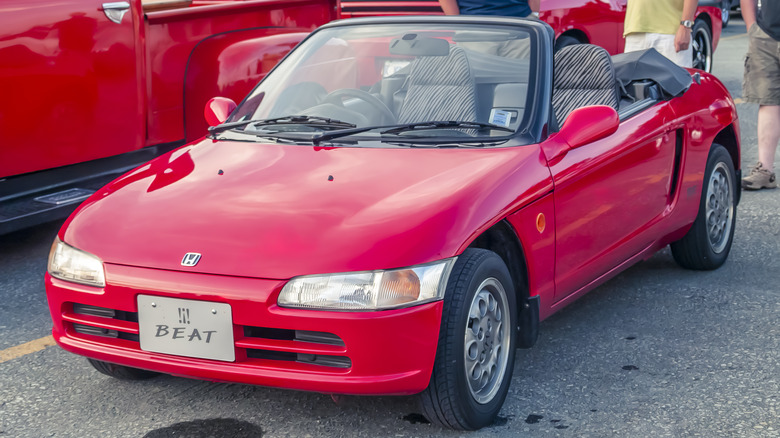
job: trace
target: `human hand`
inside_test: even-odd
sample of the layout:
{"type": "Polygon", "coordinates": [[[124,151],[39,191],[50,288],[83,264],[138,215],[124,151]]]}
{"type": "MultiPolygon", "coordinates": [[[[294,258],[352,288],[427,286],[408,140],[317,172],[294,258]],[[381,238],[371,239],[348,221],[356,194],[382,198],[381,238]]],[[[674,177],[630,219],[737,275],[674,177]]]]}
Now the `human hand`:
{"type": "Polygon", "coordinates": [[[691,37],[692,29],[686,27],[680,24],[676,33],[674,41],[675,47],[675,51],[678,52],[688,49],[691,41],[691,37]]]}

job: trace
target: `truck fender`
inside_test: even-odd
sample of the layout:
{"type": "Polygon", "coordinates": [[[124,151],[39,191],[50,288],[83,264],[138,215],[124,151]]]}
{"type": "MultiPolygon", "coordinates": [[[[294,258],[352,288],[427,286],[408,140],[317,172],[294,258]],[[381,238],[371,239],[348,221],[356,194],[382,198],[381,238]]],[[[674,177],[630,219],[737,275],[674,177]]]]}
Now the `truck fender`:
{"type": "Polygon", "coordinates": [[[311,32],[307,29],[296,29],[271,27],[250,29],[223,33],[211,36],[198,43],[189,56],[185,73],[183,104],[184,116],[185,140],[189,142],[201,137],[207,132],[207,124],[203,116],[203,110],[209,99],[218,96],[226,97],[240,103],[257,84],[286,54],[311,32]]]}

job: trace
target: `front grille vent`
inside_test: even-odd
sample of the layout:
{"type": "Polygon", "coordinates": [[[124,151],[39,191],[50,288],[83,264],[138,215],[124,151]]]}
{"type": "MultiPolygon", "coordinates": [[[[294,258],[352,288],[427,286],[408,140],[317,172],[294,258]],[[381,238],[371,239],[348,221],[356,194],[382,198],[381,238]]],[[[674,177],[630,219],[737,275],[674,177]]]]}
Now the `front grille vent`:
{"type": "Polygon", "coordinates": [[[260,359],[286,361],[292,361],[302,363],[329,367],[342,368],[349,368],[353,365],[348,357],[340,356],[318,355],[300,353],[275,351],[256,349],[247,349],[247,357],[251,358],[260,359]]]}
{"type": "Polygon", "coordinates": [[[78,333],[97,336],[116,338],[119,337],[119,332],[115,330],[109,330],[104,328],[94,327],[82,324],[74,323],[73,326],[74,330],[78,333]]]}
{"type": "Polygon", "coordinates": [[[340,353],[346,353],[345,342],[338,336],[332,333],[260,327],[244,326],[244,335],[247,341],[237,342],[238,346],[246,349],[247,358],[295,362],[334,368],[348,368],[352,366],[351,359],[340,353]]]}
{"type": "Polygon", "coordinates": [[[244,326],[244,336],[251,338],[259,338],[276,340],[293,341],[307,342],[327,345],[344,346],[345,344],[343,340],[335,334],[324,332],[280,329],[260,327],[244,326]]]}
{"type": "Polygon", "coordinates": [[[79,314],[109,318],[115,318],[117,312],[113,309],[99,307],[86,305],[78,303],[73,303],[73,313],[79,314]]]}
{"type": "Polygon", "coordinates": [[[299,341],[316,343],[320,344],[344,346],[344,342],[341,338],[334,334],[324,332],[304,331],[296,330],[294,340],[299,341]]]}
{"type": "Polygon", "coordinates": [[[129,312],[107,308],[93,306],[77,303],[73,303],[73,313],[91,316],[95,316],[115,319],[123,321],[138,322],[137,312],[129,312]]]}
{"type": "Polygon", "coordinates": [[[136,312],[130,312],[101,307],[94,306],[77,303],[72,303],[72,313],[65,312],[62,317],[67,321],[71,322],[73,329],[76,333],[97,336],[127,340],[137,342],[139,341],[137,325],[138,320],[136,312]]]}

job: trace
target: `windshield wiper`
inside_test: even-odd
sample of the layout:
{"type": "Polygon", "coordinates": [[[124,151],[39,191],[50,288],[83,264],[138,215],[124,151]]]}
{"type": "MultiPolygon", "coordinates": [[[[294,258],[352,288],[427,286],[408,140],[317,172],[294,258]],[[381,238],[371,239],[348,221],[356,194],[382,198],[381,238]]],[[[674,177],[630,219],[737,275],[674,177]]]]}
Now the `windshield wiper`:
{"type": "Polygon", "coordinates": [[[254,119],[225,123],[211,127],[208,129],[211,134],[216,134],[227,130],[252,124],[259,126],[274,125],[291,125],[298,124],[315,127],[344,128],[356,128],[355,124],[329,118],[317,116],[299,115],[292,115],[283,117],[268,119],[254,119]]]}
{"type": "Polygon", "coordinates": [[[515,132],[515,130],[507,127],[488,123],[464,121],[430,121],[428,122],[421,122],[402,125],[380,132],[380,134],[397,134],[408,131],[431,129],[454,128],[479,129],[486,128],[511,132],[515,132]]]}
{"type": "MultiPolygon", "coordinates": [[[[463,128],[472,129],[487,128],[501,130],[514,133],[513,129],[493,124],[477,122],[453,121],[432,121],[430,122],[422,122],[399,125],[371,126],[331,131],[316,134],[310,138],[316,144],[337,138],[365,132],[378,129],[390,128],[380,132],[380,134],[397,134],[406,131],[429,129],[450,128],[463,128]]],[[[473,140],[483,142],[485,139],[473,140]]],[[[469,141],[464,138],[464,142],[469,141]]]]}

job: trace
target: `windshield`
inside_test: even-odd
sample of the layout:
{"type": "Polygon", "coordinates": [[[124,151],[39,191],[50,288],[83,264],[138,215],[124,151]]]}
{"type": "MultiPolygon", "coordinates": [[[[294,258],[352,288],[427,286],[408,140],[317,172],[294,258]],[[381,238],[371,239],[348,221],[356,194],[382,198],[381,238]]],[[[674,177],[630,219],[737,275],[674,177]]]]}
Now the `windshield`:
{"type": "Polygon", "coordinates": [[[464,23],[352,25],[324,29],[314,34],[299,47],[261,83],[239,107],[221,129],[251,135],[273,135],[300,138],[325,134],[328,139],[340,137],[400,140],[408,138],[483,140],[503,138],[523,129],[528,123],[524,110],[527,106],[531,57],[534,38],[519,26],[488,26],[464,23]]]}

